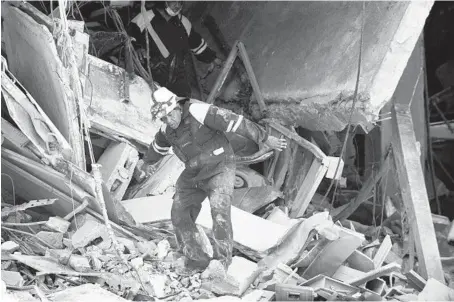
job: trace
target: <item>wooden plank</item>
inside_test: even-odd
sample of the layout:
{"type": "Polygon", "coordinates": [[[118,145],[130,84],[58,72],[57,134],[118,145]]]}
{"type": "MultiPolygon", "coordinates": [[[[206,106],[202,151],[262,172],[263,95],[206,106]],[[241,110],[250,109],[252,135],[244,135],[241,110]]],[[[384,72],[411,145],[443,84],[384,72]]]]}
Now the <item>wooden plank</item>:
{"type": "Polygon", "coordinates": [[[376,268],[381,267],[386,258],[391,250],[392,246],[392,243],[389,235],[386,235],[386,236],[381,244],[380,248],[377,251],[373,259],[374,267],[376,268]]]}
{"type": "MultiPolygon", "coordinates": [[[[430,137],[433,139],[439,139],[454,140],[454,134],[444,122],[437,122],[435,123],[431,123],[430,126],[430,137]]],[[[454,121],[450,121],[449,123],[452,129],[454,129],[454,121]]]]}
{"type": "Polygon", "coordinates": [[[332,277],[337,270],[344,262],[353,252],[357,248],[361,245],[362,241],[359,237],[353,236],[345,236],[333,241],[332,241],[318,254],[316,258],[309,266],[302,275],[303,278],[309,279],[316,276],[320,274],[330,277],[332,277]]]}
{"type": "Polygon", "coordinates": [[[379,168],[374,165],[374,172],[363,185],[360,191],[354,200],[344,206],[335,209],[332,214],[333,218],[333,221],[343,220],[346,219],[355,212],[355,211],[361,204],[367,200],[371,192],[374,188],[376,183],[387,173],[389,165],[389,157],[386,155],[384,160],[381,164],[379,168]]]}
{"type": "Polygon", "coordinates": [[[366,273],[361,277],[359,277],[350,281],[349,284],[354,286],[358,286],[362,284],[387,274],[398,271],[401,269],[400,265],[393,263],[386,265],[379,268],[366,273]]]}
{"type": "Polygon", "coordinates": [[[424,278],[433,278],[444,283],[444,275],[441,264],[439,251],[434,228],[431,217],[431,212],[427,195],[424,175],[419,156],[419,150],[416,149],[417,144],[411,114],[408,105],[403,105],[395,104],[392,110],[393,136],[393,147],[396,166],[402,196],[413,232],[421,273],[424,278]]]}
{"type": "Polygon", "coordinates": [[[358,270],[364,272],[368,272],[374,269],[374,264],[373,260],[363,253],[357,250],[355,250],[347,260],[347,262],[350,266],[350,267],[358,270]]]}
{"type": "Polygon", "coordinates": [[[213,104],[223,85],[234,63],[238,53],[238,48],[237,46],[239,42],[237,41],[236,40],[227,58],[221,71],[218,76],[206,101],[209,104],[213,104]]]}
{"type": "Polygon", "coordinates": [[[321,160],[325,158],[326,156],[320,148],[297,134],[297,133],[293,132],[281,125],[273,121],[267,120],[266,120],[270,127],[271,127],[278,131],[289,138],[293,140],[300,146],[308,150],[312,153],[319,159],[321,160]]]}
{"type": "Polygon", "coordinates": [[[308,206],[325,175],[328,168],[328,162],[326,158],[322,160],[315,158],[312,163],[311,167],[299,189],[295,200],[291,206],[290,211],[290,218],[302,217],[308,206]]]}
{"type": "Polygon", "coordinates": [[[237,46],[238,48],[239,55],[242,60],[246,70],[249,77],[250,82],[253,89],[256,100],[258,103],[260,109],[263,113],[266,109],[266,105],[261,92],[251,64],[244,45],[242,42],[238,42],[237,46]]]}

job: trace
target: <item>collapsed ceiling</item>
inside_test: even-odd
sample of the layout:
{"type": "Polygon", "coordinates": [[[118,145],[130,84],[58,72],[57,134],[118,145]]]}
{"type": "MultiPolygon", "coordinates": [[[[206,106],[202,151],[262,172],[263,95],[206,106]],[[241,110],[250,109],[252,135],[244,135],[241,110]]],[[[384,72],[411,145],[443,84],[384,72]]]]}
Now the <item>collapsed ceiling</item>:
{"type": "MultiPolygon", "coordinates": [[[[189,9],[189,17],[196,18],[208,13],[212,16],[230,46],[237,40],[242,41],[245,45],[263,95],[268,104],[271,116],[311,130],[329,130],[340,131],[348,123],[356,83],[362,24],[364,19],[361,66],[359,81],[358,100],[352,116],[352,122],[361,125],[367,130],[376,119],[380,110],[391,98],[424,26],[427,17],[433,4],[433,1],[409,2],[368,2],[364,3],[359,2],[245,2],[214,2],[203,5],[194,3],[189,9]]],[[[199,29],[212,45],[216,45],[207,29],[199,23],[199,29]]]]}

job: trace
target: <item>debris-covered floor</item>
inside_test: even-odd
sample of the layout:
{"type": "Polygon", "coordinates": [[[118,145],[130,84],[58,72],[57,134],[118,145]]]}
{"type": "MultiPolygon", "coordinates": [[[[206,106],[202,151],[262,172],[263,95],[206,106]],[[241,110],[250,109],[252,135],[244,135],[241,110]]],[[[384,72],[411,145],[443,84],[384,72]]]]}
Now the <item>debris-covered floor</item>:
{"type": "MultiPolygon", "coordinates": [[[[393,84],[394,98],[406,99],[390,103],[373,130],[357,127],[349,122],[344,130],[311,131],[270,115],[259,85],[267,73],[256,78],[245,44],[240,41],[230,45],[222,35],[214,20],[205,16],[202,22],[218,35],[206,40],[220,40],[225,65],[214,72],[201,63],[186,66],[194,97],[233,110],[261,124],[271,134],[286,138],[289,147],[281,152],[271,152],[234,133],[228,137],[238,159],[231,212],[234,246],[233,261],[226,271],[213,262],[202,272],[189,275],[180,274],[176,269],[182,260],[171,224],[171,211],[176,181],[186,166],[174,155],[167,155],[154,165],[151,173],[145,173],[143,156],[162,123],[149,115],[152,91],[160,86],[140,64],[136,52],[131,48],[133,67],[126,64],[127,58],[104,55],[111,45],[120,45],[124,19],[115,17],[114,8],[103,6],[116,25],[102,31],[93,30],[93,20],[80,17],[92,11],[87,1],[18,2],[5,0],[2,4],[1,191],[1,301],[163,301],[220,300],[233,301],[454,301],[454,216],[451,203],[454,182],[449,171],[450,152],[446,148],[453,140],[451,104],[454,100],[452,76],[454,64],[445,57],[443,63],[428,59],[429,72],[435,73],[434,64],[442,64],[436,72],[441,86],[433,85],[434,74],[429,80],[431,108],[424,109],[424,81],[413,70],[423,70],[421,40],[404,59],[408,61],[400,81],[393,84]],[[437,164],[437,173],[429,173],[425,166],[431,157],[437,164]],[[426,110],[428,114],[424,132],[417,116],[426,110]],[[420,100],[419,111],[410,106],[420,100]]],[[[209,201],[205,200],[196,221],[203,251],[213,257],[212,219],[209,201]]],[[[215,15],[224,7],[194,2],[186,13],[195,18],[203,6],[215,15]]],[[[433,22],[435,13],[452,14],[453,8],[437,5],[429,20],[433,22]]],[[[411,11],[403,4],[394,6],[410,15],[411,11]]],[[[350,98],[353,103],[362,96],[356,91],[350,98]]],[[[307,112],[314,120],[320,112],[307,112]]]]}

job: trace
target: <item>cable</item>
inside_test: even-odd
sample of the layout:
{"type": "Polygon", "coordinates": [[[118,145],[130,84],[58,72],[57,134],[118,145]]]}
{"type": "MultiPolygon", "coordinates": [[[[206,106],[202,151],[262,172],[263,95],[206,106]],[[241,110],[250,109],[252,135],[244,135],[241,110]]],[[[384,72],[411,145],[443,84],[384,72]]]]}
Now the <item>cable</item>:
{"type": "MultiPolygon", "coordinates": [[[[362,13],[363,13],[361,29],[360,40],[360,44],[358,60],[358,65],[356,81],[351,110],[350,109],[350,114],[345,137],[339,158],[334,175],[337,175],[340,164],[340,161],[342,158],[346,148],[346,144],[348,140],[351,126],[352,116],[353,118],[353,113],[357,99],[361,67],[362,55],[363,42],[363,38],[365,22],[365,3],[363,0],[363,8],[362,13]]],[[[334,183],[336,183],[335,188],[333,194],[333,201],[335,197],[336,189],[337,191],[338,182],[335,182],[335,178],[333,178],[328,189],[327,190],[320,204],[326,199],[334,183]]]]}

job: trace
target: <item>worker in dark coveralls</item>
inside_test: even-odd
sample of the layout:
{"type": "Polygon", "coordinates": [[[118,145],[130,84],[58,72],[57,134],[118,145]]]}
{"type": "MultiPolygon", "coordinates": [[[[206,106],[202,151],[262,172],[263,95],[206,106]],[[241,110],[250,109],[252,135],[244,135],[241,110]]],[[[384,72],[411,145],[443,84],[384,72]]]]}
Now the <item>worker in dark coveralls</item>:
{"type": "Polygon", "coordinates": [[[128,30],[128,34],[135,39],[134,45],[142,62],[146,65],[146,39],[145,35],[149,35],[149,43],[151,70],[154,80],[180,96],[191,97],[191,88],[186,76],[185,61],[185,55],[191,51],[199,61],[212,64],[209,68],[211,70],[222,65],[222,61],[216,57],[216,53],[210,48],[200,34],[196,32],[191,23],[186,17],[181,14],[183,4],[182,1],[164,1],[166,2],[149,3],[144,4],[148,10],[141,12],[132,20],[128,30]]]}
{"type": "Polygon", "coordinates": [[[221,262],[226,270],[232,261],[233,238],[231,219],[231,204],[234,187],[235,171],[235,164],[234,153],[225,133],[233,132],[255,141],[259,146],[264,145],[272,149],[279,150],[286,148],[286,140],[269,135],[265,130],[256,124],[228,110],[192,99],[178,97],[168,89],[163,87],[154,92],[154,104],[151,110],[154,117],[162,120],[164,124],[151,144],[144,158],[144,162],[149,165],[156,163],[162,156],[167,155],[172,148],[174,153],[186,166],[176,183],[176,188],[171,213],[171,218],[180,252],[184,255],[185,261],[183,271],[192,272],[202,270],[207,267],[211,259],[203,250],[200,244],[199,235],[195,222],[200,211],[203,200],[208,196],[212,213],[214,238],[213,258],[221,262]]]}

